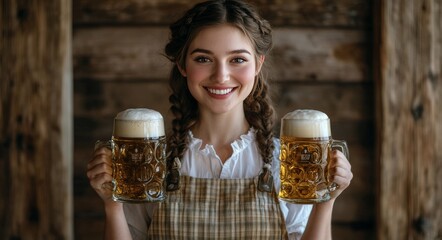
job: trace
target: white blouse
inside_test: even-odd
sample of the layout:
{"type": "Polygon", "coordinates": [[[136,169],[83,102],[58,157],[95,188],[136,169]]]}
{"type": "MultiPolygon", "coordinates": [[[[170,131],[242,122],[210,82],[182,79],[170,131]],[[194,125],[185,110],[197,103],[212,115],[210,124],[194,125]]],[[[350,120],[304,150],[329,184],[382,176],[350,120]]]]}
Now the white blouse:
{"type": "MultiPolygon", "coordinates": [[[[202,146],[202,140],[195,138],[191,132],[189,132],[190,141],[188,148],[181,161],[181,174],[193,177],[202,178],[219,178],[224,179],[247,178],[252,178],[258,176],[263,167],[263,163],[255,137],[255,130],[252,128],[245,134],[231,144],[233,151],[232,156],[223,163],[216,153],[214,147],[211,145],[202,146]]],[[[300,238],[305,229],[312,207],[312,205],[304,205],[288,203],[280,200],[280,207],[284,216],[287,230],[291,239],[295,239],[300,238]]],[[[127,220],[133,234],[135,229],[137,233],[147,232],[147,227],[150,223],[154,206],[148,204],[124,204],[124,208],[127,220]]],[[[279,139],[274,139],[275,148],[273,155],[272,170],[276,192],[278,192],[280,187],[279,169],[280,165],[279,156],[279,150],[280,146],[279,139]]]]}

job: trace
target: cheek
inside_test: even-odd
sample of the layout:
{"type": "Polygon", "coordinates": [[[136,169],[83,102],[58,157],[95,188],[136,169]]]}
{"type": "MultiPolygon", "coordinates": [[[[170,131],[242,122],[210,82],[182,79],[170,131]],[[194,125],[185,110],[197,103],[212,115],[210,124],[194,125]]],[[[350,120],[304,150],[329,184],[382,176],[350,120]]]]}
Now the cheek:
{"type": "Polygon", "coordinates": [[[255,78],[255,69],[254,67],[250,67],[248,68],[238,69],[235,73],[237,79],[240,79],[243,84],[253,83],[255,78]]]}
{"type": "Polygon", "coordinates": [[[187,78],[189,82],[193,83],[197,83],[201,81],[205,78],[206,78],[208,74],[206,69],[201,67],[191,65],[186,68],[187,78]]]}
{"type": "Polygon", "coordinates": [[[203,89],[200,88],[201,84],[207,76],[206,70],[205,72],[204,69],[199,68],[196,66],[188,66],[186,69],[187,78],[186,76],[187,84],[188,88],[192,96],[196,99],[198,99],[198,97],[201,93],[199,92],[203,89]]]}

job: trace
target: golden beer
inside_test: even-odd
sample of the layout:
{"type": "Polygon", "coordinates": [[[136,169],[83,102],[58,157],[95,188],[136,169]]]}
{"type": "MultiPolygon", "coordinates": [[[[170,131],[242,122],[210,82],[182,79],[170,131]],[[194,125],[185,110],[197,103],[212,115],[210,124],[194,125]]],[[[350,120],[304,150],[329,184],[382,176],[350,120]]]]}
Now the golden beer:
{"type": "Polygon", "coordinates": [[[165,157],[166,139],[164,136],[156,138],[124,138],[113,136],[113,159],[112,163],[113,169],[113,181],[114,185],[113,196],[113,200],[128,202],[146,201],[153,202],[165,200],[164,181],[166,173],[166,161],[165,157]]]}
{"type": "Polygon", "coordinates": [[[112,197],[114,201],[128,202],[156,202],[164,200],[166,196],[165,187],[166,165],[166,140],[163,119],[160,113],[149,109],[137,108],[139,109],[128,109],[118,114],[114,120],[114,126],[112,140],[110,141],[112,153],[113,181],[112,179],[113,187],[112,197]]]}
{"type": "Polygon", "coordinates": [[[281,134],[280,138],[281,142],[280,157],[281,164],[280,171],[281,187],[279,193],[279,197],[285,201],[295,203],[314,203],[326,201],[330,199],[330,192],[334,190],[334,184],[328,181],[328,165],[332,148],[338,148],[348,155],[348,151],[345,141],[332,140],[330,128],[330,121],[327,115],[321,112],[314,110],[297,110],[287,114],[281,119],[281,134]]]}

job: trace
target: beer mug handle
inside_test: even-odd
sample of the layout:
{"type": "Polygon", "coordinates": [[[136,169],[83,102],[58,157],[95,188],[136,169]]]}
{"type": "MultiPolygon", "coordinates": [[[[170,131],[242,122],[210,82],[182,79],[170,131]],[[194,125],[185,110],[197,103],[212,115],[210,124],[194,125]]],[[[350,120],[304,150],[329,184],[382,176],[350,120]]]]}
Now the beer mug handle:
{"type": "Polygon", "coordinates": [[[340,150],[346,157],[349,161],[349,152],[348,147],[346,141],[342,140],[332,140],[331,147],[334,150],[340,150]]]}
{"type": "MultiPolygon", "coordinates": [[[[349,152],[348,147],[346,141],[342,140],[332,140],[331,145],[331,149],[334,150],[340,150],[346,157],[349,161],[349,152]]],[[[339,186],[336,183],[332,182],[329,187],[328,186],[330,192],[332,192],[336,190],[339,186]]]]}

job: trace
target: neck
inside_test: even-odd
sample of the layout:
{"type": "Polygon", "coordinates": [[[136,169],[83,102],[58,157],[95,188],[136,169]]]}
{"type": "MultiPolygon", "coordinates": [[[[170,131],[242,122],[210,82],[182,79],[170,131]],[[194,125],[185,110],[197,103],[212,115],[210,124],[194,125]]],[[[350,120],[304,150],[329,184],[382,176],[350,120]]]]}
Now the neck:
{"type": "Polygon", "coordinates": [[[200,121],[196,124],[192,130],[194,136],[202,140],[203,142],[202,146],[205,146],[207,144],[213,145],[218,155],[223,162],[230,157],[232,152],[231,145],[232,142],[240,138],[241,135],[247,133],[250,127],[246,119],[243,110],[239,113],[232,114],[227,113],[223,114],[200,114],[200,121]]]}
{"type": "Polygon", "coordinates": [[[239,113],[241,114],[228,114],[206,115],[201,115],[200,120],[192,130],[193,134],[197,137],[201,139],[205,142],[209,144],[213,144],[225,142],[229,144],[233,141],[239,138],[240,136],[248,131],[250,127],[245,117],[244,112],[239,113]]]}

